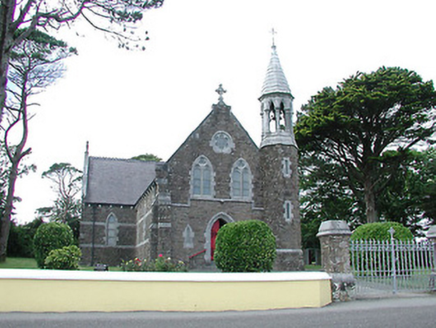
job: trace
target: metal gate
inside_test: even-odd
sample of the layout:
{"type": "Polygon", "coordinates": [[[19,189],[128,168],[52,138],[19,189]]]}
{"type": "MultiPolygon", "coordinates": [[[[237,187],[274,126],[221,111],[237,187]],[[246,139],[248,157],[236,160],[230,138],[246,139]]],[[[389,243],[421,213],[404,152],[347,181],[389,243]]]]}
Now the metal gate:
{"type": "Polygon", "coordinates": [[[351,255],[350,253],[351,266],[356,282],[356,294],[381,293],[413,292],[434,290],[435,284],[435,277],[431,274],[434,267],[434,263],[433,244],[427,240],[419,242],[415,241],[401,241],[392,239],[385,241],[365,240],[351,241],[350,247],[351,255]]]}

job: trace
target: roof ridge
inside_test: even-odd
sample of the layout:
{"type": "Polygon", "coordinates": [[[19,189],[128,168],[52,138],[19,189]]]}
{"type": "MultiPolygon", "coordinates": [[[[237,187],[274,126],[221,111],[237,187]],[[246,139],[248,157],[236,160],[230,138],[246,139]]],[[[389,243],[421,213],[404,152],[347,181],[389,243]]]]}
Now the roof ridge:
{"type": "Polygon", "coordinates": [[[89,156],[89,158],[103,160],[112,161],[116,161],[133,162],[152,163],[166,163],[163,161],[154,161],[150,160],[146,161],[142,160],[125,158],[110,157],[98,156],[89,156]]]}

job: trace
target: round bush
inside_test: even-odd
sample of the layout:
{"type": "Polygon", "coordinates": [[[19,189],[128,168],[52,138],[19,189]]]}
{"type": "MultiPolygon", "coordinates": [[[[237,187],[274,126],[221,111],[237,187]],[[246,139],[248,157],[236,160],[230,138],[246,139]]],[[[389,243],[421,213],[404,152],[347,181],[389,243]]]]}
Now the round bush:
{"type": "MultiPolygon", "coordinates": [[[[393,237],[397,240],[406,241],[414,239],[411,231],[399,223],[395,222],[379,222],[377,223],[368,223],[356,228],[351,237],[351,239],[356,241],[363,240],[367,241],[371,240],[378,241],[390,241],[390,235],[389,230],[392,226],[395,231],[393,237]]],[[[386,274],[386,270],[391,270],[392,261],[390,252],[384,253],[383,259],[376,256],[375,257],[367,256],[363,253],[359,252],[352,252],[352,262],[366,275],[381,275],[386,274]]],[[[400,274],[411,274],[403,270],[400,274]]]]}
{"type": "Polygon", "coordinates": [[[251,220],[229,223],[225,225],[218,231],[214,256],[214,260],[217,267],[224,272],[263,272],[272,270],[274,261],[276,256],[276,242],[275,237],[267,224],[261,221],[251,220]]]}
{"type": "Polygon", "coordinates": [[[62,248],[58,249],[52,250],[45,259],[44,263],[46,269],[69,270],[79,270],[79,262],[82,254],[79,248],[74,245],[70,246],[66,246],[62,248]]]}
{"type": "Polygon", "coordinates": [[[410,230],[409,230],[401,224],[396,222],[380,222],[376,223],[368,223],[360,226],[356,228],[351,237],[352,240],[390,240],[390,235],[389,230],[392,226],[395,231],[394,238],[398,240],[409,240],[413,239],[413,235],[410,230]]]}
{"type": "Polygon", "coordinates": [[[34,237],[34,252],[37,263],[39,268],[44,268],[44,262],[50,251],[61,248],[65,246],[69,246],[73,244],[73,233],[70,227],[66,224],[52,222],[50,223],[42,224],[37,230],[34,237]]]}

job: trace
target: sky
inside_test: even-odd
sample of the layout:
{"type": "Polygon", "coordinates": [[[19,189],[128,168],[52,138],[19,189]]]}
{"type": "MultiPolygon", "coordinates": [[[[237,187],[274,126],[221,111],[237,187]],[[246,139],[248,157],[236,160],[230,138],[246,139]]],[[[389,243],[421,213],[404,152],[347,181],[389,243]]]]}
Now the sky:
{"type": "Polygon", "coordinates": [[[261,128],[259,96],[271,53],[272,27],[277,33],[274,37],[281,63],[294,97],[294,110],[298,111],[311,97],[327,86],[335,87],[340,82],[358,72],[372,72],[383,66],[397,66],[415,71],[425,80],[436,80],[436,23],[434,19],[436,0],[369,0],[363,1],[351,0],[268,0],[166,0],[163,7],[145,12],[143,23],[150,35],[145,51],[129,51],[122,49],[99,32],[92,31],[79,22],[72,30],[62,30],[60,36],[71,45],[77,48],[79,55],[65,60],[67,70],[63,77],[36,98],[40,106],[34,109],[35,117],[31,120],[28,146],[32,147],[32,153],[26,160],[27,164],[37,164],[37,171],[17,180],[16,195],[23,200],[16,205],[16,218],[21,224],[35,219],[35,209],[51,205],[56,195],[50,188],[50,182],[40,177],[53,163],[67,162],[82,170],[86,141],[91,156],[128,158],[149,152],[167,160],[209,113],[213,104],[218,102],[217,89],[220,83],[226,91],[224,100],[257,144],[260,143],[261,128]],[[75,30],[82,31],[76,36],[75,30]]]}

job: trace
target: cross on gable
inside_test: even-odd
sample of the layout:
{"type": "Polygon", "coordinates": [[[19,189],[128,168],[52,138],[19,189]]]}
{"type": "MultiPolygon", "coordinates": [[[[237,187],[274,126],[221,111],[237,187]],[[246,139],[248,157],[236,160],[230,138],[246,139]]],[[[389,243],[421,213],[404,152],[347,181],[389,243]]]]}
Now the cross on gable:
{"type": "Polygon", "coordinates": [[[227,91],[223,89],[222,84],[219,84],[219,86],[217,90],[215,90],[219,95],[219,102],[223,102],[223,94],[227,92],[227,91]]]}

